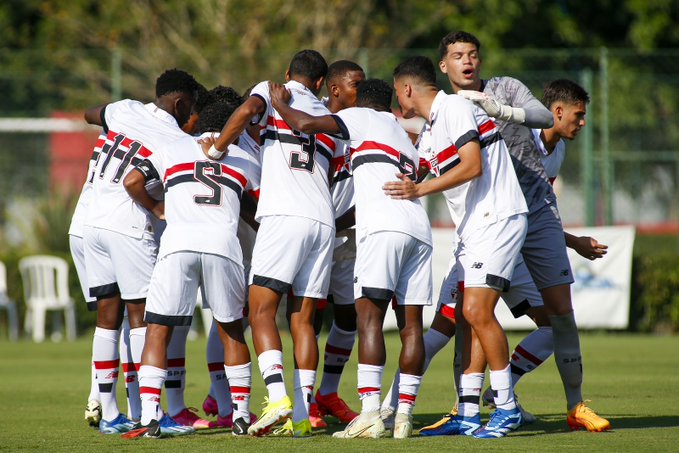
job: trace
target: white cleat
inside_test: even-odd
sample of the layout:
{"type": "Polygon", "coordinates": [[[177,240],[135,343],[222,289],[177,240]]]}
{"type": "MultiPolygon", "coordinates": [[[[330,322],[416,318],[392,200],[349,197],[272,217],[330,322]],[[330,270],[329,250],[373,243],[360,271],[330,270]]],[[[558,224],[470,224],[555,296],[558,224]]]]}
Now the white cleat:
{"type": "Polygon", "coordinates": [[[395,413],[395,409],[391,407],[383,407],[380,412],[380,416],[382,420],[386,430],[392,430],[394,427],[395,413]]]}
{"type": "Polygon", "coordinates": [[[403,439],[411,437],[413,429],[412,416],[400,413],[397,413],[394,420],[393,437],[396,439],[403,439]]]}
{"type": "Polygon", "coordinates": [[[362,413],[349,423],[343,431],[333,433],[333,438],[382,438],[386,436],[386,432],[383,421],[380,417],[380,412],[377,410],[370,412],[362,413]]]}

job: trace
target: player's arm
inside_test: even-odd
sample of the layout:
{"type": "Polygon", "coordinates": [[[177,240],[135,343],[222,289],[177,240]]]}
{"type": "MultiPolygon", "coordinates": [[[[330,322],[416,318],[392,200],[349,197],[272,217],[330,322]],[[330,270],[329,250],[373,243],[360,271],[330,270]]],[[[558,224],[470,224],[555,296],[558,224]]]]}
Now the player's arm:
{"type": "Polygon", "coordinates": [[[566,246],[574,250],[580,255],[590,260],[594,260],[598,258],[602,258],[607,252],[608,245],[601,244],[594,238],[587,236],[576,236],[566,232],[564,232],[565,236],[566,246]]]}
{"type": "Polygon", "coordinates": [[[347,211],[335,220],[336,231],[341,231],[355,225],[355,205],[352,205],[347,211]]]}
{"type": "Polygon", "coordinates": [[[154,167],[148,160],[144,160],[136,167],[128,173],[123,182],[125,188],[130,197],[138,204],[146,209],[159,219],[164,220],[164,202],[155,200],[150,196],[145,187],[146,182],[152,179],[159,179],[158,174],[154,167]]]}
{"type": "Polygon", "coordinates": [[[482,171],[481,149],[479,139],[474,139],[469,141],[457,150],[461,162],[452,169],[440,176],[416,184],[405,175],[401,174],[396,175],[402,181],[392,182],[388,182],[383,185],[383,189],[387,195],[395,199],[406,199],[410,200],[434,193],[438,193],[465,183],[481,175],[482,171]]]}
{"type": "Polygon", "coordinates": [[[270,95],[273,108],[278,112],[286,123],[292,128],[298,131],[308,134],[324,133],[337,135],[343,132],[333,115],[314,116],[290,107],[288,104],[291,98],[289,91],[282,85],[271,82],[269,82],[270,95]]]}
{"type": "Polygon", "coordinates": [[[260,224],[255,220],[255,215],[257,208],[257,199],[248,192],[243,192],[241,202],[240,217],[249,225],[257,232],[260,224]]]}
{"type": "Polygon", "coordinates": [[[204,152],[210,157],[217,160],[221,159],[227,151],[228,146],[236,141],[241,134],[250,124],[252,118],[264,112],[266,108],[266,103],[258,96],[250,96],[244,103],[235,110],[224,126],[220,134],[212,144],[208,141],[199,141],[204,152]]]}
{"type": "Polygon", "coordinates": [[[84,118],[88,124],[91,124],[100,126],[105,127],[106,124],[104,115],[107,104],[104,105],[93,107],[85,111],[84,118]]]}

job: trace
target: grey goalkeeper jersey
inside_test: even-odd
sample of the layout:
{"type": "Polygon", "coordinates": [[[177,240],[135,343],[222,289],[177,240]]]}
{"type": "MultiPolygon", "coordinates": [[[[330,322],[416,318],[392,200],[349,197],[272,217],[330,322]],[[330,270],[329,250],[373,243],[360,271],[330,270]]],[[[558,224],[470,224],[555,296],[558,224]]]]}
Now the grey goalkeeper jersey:
{"type": "Polygon", "coordinates": [[[526,112],[526,120],[524,124],[518,124],[511,122],[494,119],[506,144],[511,155],[513,164],[530,213],[534,212],[546,205],[555,203],[556,198],[543,166],[540,153],[533,140],[531,128],[550,128],[553,124],[553,118],[551,112],[543,106],[523,83],[516,79],[509,77],[495,77],[483,82],[482,91],[498,100],[502,104],[523,108],[526,112]]]}

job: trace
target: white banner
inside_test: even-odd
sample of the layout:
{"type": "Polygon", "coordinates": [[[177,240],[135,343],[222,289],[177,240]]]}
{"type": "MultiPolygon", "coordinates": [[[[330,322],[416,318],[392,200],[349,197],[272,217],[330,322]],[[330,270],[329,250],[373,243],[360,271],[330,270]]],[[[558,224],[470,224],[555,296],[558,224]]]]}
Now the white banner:
{"type": "MultiPolygon", "coordinates": [[[[572,250],[568,248],[569,257],[575,280],[572,286],[572,298],[578,327],[586,329],[623,329],[628,328],[630,301],[632,254],[635,232],[634,226],[613,226],[611,227],[567,228],[568,233],[578,236],[592,236],[600,243],[608,245],[608,252],[603,258],[592,261],[585,259],[572,250]]],[[[443,278],[447,272],[452,253],[453,228],[435,228],[433,232],[434,246],[433,269],[434,293],[433,305],[424,309],[424,324],[426,330],[434,316],[439,289],[443,278]]],[[[508,330],[523,330],[535,328],[533,322],[525,316],[515,320],[504,303],[500,300],[496,313],[502,325],[508,330]]],[[[385,322],[385,329],[396,329],[396,321],[393,313],[390,309],[385,322]]]]}

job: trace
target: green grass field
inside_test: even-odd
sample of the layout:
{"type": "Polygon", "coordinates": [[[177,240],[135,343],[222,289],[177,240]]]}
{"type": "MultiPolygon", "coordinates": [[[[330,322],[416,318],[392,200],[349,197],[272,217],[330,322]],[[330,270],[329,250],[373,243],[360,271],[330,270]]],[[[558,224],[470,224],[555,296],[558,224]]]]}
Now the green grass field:
{"type": "MultiPolygon", "coordinates": [[[[404,451],[413,452],[455,449],[494,451],[544,451],[567,450],[592,451],[679,451],[679,337],[594,333],[581,335],[585,368],[585,397],[592,400],[590,406],[611,420],[614,430],[604,433],[569,432],[565,422],[565,401],[556,369],[551,360],[523,380],[517,388],[523,406],[538,417],[538,423],[524,427],[504,439],[485,441],[461,437],[368,440],[339,440],[331,438],[330,433],[340,429],[340,425],[331,423],[329,429],[308,439],[253,438],[234,438],[227,430],[215,430],[175,439],[125,441],[116,436],[103,436],[84,424],[83,412],[89,387],[88,359],[92,342],[85,337],[74,343],[0,343],[0,451],[160,451],[204,451],[231,450],[240,452],[269,450],[284,451],[404,451]]],[[[415,410],[416,428],[433,422],[450,409],[452,398],[451,369],[452,345],[448,345],[434,360],[424,380],[415,410]]],[[[204,361],[205,342],[202,338],[188,344],[186,402],[199,408],[210,384],[204,361]]],[[[356,352],[348,365],[340,392],[355,410],[359,408],[356,392],[356,352]]],[[[388,336],[389,358],[385,375],[385,386],[394,371],[398,348],[398,336],[390,332],[388,336]]],[[[253,379],[252,411],[258,412],[265,391],[261,379],[257,374],[253,379]]],[[[124,389],[119,381],[119,407],[124,408],[124,389]]],[[[515,345],[521,337],[512,333],[509,345],[515,345]]],[[[288,361],[287,385],[291,384],[291,365],[288,361]]],[[[290,351],[289,337],[285,337],[286,353],[290,351]]],[[[487,417],[487,410],[482,409],[482,417],[487,417]]]]}

